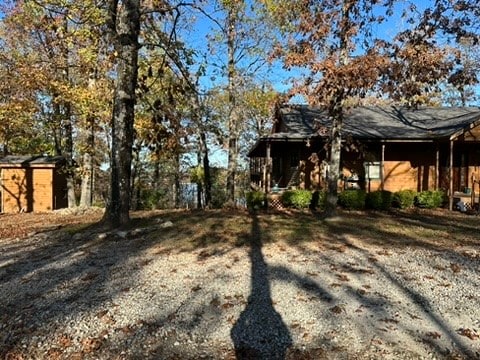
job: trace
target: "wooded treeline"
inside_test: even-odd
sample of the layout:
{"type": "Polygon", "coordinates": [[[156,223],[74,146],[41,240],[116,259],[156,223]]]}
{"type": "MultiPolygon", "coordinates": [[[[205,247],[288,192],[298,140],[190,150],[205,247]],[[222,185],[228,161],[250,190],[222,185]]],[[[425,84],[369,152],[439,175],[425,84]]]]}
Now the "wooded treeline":
{"type": "Polygon", "coordinates": [[[200,206],[235,206],[249,187],[246,153],[256,138],[269,131],[271,115],[276,105],[300,94],[308,103],[325,107],[334,125],[330,138],[330,168],[329,195],[330,210],[334,211],[340,162],[342,117],[349,107],[395,101],[410,106],[443,104],[464,105],[475,103],[475,89],[480,62],[478,43],[480,12],[475,1],[434,0],[420,6],[412,2],[389,0],[342,0],[324,1],[302,0],[187,0],[26,0],[4,3],[0,28],[0,149],[3,154],[48,154],[65,156],[68,163],[69,206],[106,202],[106,219],[112,226],[121,226],[129,222],[128,209],[180,207],[187,191],[184,183],[196,183],[195,205],[200,206]]]}

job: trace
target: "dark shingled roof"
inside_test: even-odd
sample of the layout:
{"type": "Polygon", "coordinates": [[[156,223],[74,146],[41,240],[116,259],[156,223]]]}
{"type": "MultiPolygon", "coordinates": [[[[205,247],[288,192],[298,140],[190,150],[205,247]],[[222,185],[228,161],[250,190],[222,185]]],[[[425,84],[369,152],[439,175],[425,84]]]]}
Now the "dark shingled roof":
{"type": "Polygon", "coordinates": [[[35,156],[13,155],[9,155],[3,158],[0,158],[0,167],[55,167],[61,165],[65,162],[65,158],[62,156],[35,156]]]}
{"type": "MultiPolygon", "coordinates": [[[[480,109],[472,107],[425,107],[417,109],[410,109],[392,106],[385,107],[356,107],[346,111],[342,132],[343,136],[351,136],[358,139],[385,140],[429,140],[447,138],[468,127],[475,122],[480,120],[480,109]]],[[[301,139],[306,137],[328,135],[331,123],[327,116],[326,112],[321,109],[300,105],[282,107],[279,111],[279,117],[283,125],[282,130],[266,137],[273,140],[288,139],[301,139]]]]}

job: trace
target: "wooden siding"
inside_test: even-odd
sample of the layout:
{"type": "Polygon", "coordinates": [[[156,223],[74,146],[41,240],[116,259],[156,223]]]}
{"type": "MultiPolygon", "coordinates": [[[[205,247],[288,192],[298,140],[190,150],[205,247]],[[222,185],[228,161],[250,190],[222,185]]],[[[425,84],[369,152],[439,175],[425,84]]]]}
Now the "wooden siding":
{"type": "Polygon", "coordinates": [[[8,213],[24,211],[31,211],[28,206],[31,201],[31,194],[27,193],[27,189],[32,180],[31,173],[31,169],[21,169],[13,168],[11,169],[2,169],[2,211],[8,213]]]}
{"type": "Polygon", "coordinates": [[[54,209],[53,197],[53,169],[29,168],[3,168],[2,173],[2,211],[6,213],[25,212],[40,212],[49,211],[54,209]]]}
{"type": "Polygon", "coordinates": [[[49,211],[53,210],[53,169],[34,169],[33,174],[33,211],[38,212],[49,211]]]}
{"type": "MultiPolygon", "coordinates": [[[[339,181],[339,190],[352,187],[358,187],[367,191],[374,191],[382,189],[394,192],[400,190],[408,189],[416,191],[442,189],[449,192],[450,182],[450,145],[448,141],[434,143],[430,142],[369,142],[361,144],[355,148],[342,151],[343,178],[348,181],[339,181]],[[366,162],[381,163],[383,158],[383,179],[366,179],[364,166],[366,162]],[[355,173],[360,181],[352,182],[347,178],[355,173]]],[[[326,152],[322,143],[312,142],[308,147],[306,143],[299,142],[291,143],[272,143],[272,150],[273,166],[271,179],[274,184],[278,184],[280,188],[303,188],[314,190],[327,187],[324,177],[326,171],[321,167],[324,163],[326,152]]],[[[480,151],[478,142],[463,141],[459,138],[454,141],[453,186],[453,192],[463,191],[473,187],[473,178],[480,181],[480,151]]],[[[480,127],[472,129],[471,133],[477,132],[480,136],[480,127]]]]}

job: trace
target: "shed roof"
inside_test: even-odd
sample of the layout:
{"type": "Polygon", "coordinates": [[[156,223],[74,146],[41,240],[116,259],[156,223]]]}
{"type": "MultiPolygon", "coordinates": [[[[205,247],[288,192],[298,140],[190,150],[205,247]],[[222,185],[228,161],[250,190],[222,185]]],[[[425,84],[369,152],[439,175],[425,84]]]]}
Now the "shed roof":
{"type": "MultiPolygon", "coordinates": [[[[447,138],[468,127],[475,122],[480,122],[480,109],[476,107],[425,107],[414,109],[393,106],[377,107],[358,107],[347,110],[345,114],[342,132],[344,136],[351,136],[358,139],[387,140],[427,140],[447,138]]],[[[277,131],[268,136],[274,138],[288,137],[293,138],[303,138],[313,136],[322,136],[322,132],[328,134],[332,123],[323,109],[301,105],[280,107],[278,117],[283,126],[276,126],[277,131]]]]}
{"type": "Polygon", "coordinates": [[[54,168],[63,165],[65,162],[65,158],[62,156],[47,156],[39,155],[35,156],[27,155],[9,155],[0,159],[0,168],[14,168],[37,167],[50,167],[54,168]]]}

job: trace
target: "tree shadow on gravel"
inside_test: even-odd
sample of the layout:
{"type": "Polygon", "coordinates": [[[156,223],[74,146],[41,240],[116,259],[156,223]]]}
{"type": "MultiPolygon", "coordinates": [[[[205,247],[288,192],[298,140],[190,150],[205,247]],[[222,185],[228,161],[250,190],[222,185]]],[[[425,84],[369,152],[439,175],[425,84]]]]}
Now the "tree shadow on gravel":
{"type": "Polygon", "coordinates": [[[74,321],[80,316],[87,316],[93,312],[94,322],[91,327],[99,327],[109,320],[114,307],[114,299],[120,296],[127,296],[130,288],[136,286],[135,277],[122,277],[124,273],[134,274],[147,265],[139,255],[153,243],[135,235],[124,238],[115,232],[109,232],[99,224],[93,223],[74,232],[76,236],[61,227],[53,231],[39,231],[28,237],[7,242],[0,252],[0,286],[3,290],[0,299],[0,358],[46,358],[42,349],[35,349],[32,345],[32,338],[45,339],[49,348],[60,353],[69,348],[77,340],[81,342],[82,351],[91,352],[104,341],[100,338],[87,338],[90,334],[85,333],[85,338],[74,339],[75,334],[65,334],[64,338],[57,338],[50,330],[74,321]],[[107,237],[99,237],[99,233],[107,237]]]}
{"type": "Polygon", "coordinates": [[[292,344],[292,339],[288,329],[281,316],[273,307],[269,279],[269,274],[268,267],[264,259],[262,252],[262,237],[258,219],[256,215],[253,214],[249,255],[251,264],[251,292],[249,296],[247,305],[236,322],[231,330],[231,337],[234,344],[237,359],[285,359],[287,350],[292,344]]]}

